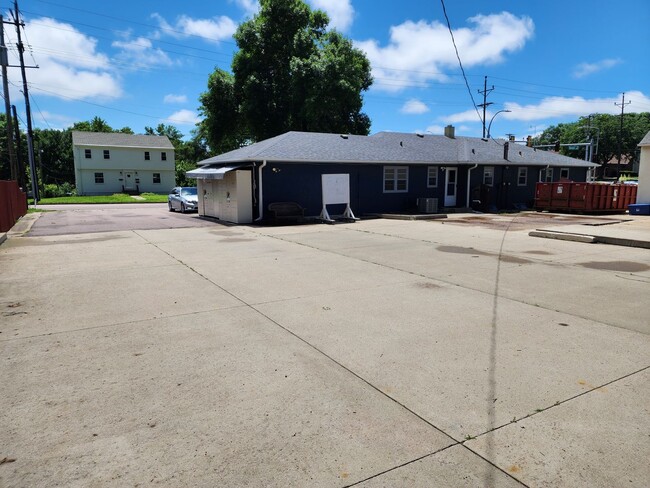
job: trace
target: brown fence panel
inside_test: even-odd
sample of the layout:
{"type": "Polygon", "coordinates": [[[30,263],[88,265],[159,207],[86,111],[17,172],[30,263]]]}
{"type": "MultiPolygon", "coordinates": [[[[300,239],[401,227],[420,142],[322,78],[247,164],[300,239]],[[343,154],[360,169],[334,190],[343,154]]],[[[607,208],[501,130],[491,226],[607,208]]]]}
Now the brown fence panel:
{"type": "Polygon", "coordinates": [[[25,193],[21,191],[16,181],[12,181],[0,180],[0,232],[5,232],[12,228],[16,221],[21,217],[27,213],[27,201],[25,193]]]}

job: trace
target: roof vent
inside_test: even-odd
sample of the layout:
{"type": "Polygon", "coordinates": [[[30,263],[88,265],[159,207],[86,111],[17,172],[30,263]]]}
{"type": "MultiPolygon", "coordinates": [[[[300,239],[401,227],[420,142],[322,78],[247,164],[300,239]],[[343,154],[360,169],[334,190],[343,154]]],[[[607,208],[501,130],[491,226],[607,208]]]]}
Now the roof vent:
{"type": "Polygon", "coordinates": [[[472,154],[475,154],[475,150],[476,149],[472,148],[472,154]]]}
{"type": "Polygon", "coordinates": [[[346,134],[340,134],[340,137],[343,139],[348,139],[349,136],[346,134]]]}
{"type": "Polygon", "coordinates": [[[453,125],[449,125],[444,128],[444,133],[445,137],[452,138],[450,139],[455,139],[455,129],[453,125]]]}
{"type": "Polygon", "coordinates": [[[403,147],[403,141],[400,141],[400,147],[403,147]]]}
{"type": "Polygon", "coordinates": [[[422,138],[424,138],[424,134],[420,133],[416,133],[416,136],[422,138]]]}

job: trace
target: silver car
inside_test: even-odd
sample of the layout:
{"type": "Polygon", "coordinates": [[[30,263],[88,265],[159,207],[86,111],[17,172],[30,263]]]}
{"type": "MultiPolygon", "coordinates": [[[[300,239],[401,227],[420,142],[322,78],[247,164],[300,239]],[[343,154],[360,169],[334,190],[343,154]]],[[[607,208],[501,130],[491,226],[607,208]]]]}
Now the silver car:
{"type": "Polygon", "coordinates": [[[168,206],[170,212],[178,210],[183,213],[191,211],[198,211],[198,204],[197,187],[174,187],[168,196],[168,206]]]}

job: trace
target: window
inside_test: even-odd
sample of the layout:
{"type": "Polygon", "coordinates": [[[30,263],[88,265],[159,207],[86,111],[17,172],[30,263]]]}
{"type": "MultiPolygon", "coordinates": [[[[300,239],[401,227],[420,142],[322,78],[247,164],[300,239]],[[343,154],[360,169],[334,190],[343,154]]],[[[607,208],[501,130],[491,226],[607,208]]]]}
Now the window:
{"type": "Polygon", "coordinates": [[[542,182],[552,182],[553,180],[553,168],[546,168],[540,170],[540,177],[539,181],[542,182]]]}
{"type": "Polygon", "coordinates": [[[485,167],[484,170],[483,180],[483,184],[489,186],[493,186],[494,180],[494,167],[485,167]]]}
{"type": "Polygon", "coordinates": [[[110,151],[108,150],[103,150],[103,158],[106,159],[110,159],[110,151]]]}
{"type": "Polygon", "coordinates": [[[161,178],[160,173],[153,173],[153,183],[156,184],[160,184],[161,182],[161,178]]]}
{"type": "Polygon", "coordinates": [[[560,179],[569,179],[569,168],[561,168],[560,171],[560,179]]]}
{"type": "Polygon", "coordinates": [[[91,149],[85,149],[85,159],[91,159],[92,157],[91,149]]]}
{"type": "Polygon", "coordinates": [[[527,169],[529,168],[523,167],[519,167],[518,170],[518,186],[526,186],[527,184],[527,169]]]}
{"type": "Polygon", "coordinates": [[[104,184],[104,173],[102,172],[95,172],[94,175],[95,183],[98,184],[104,184]]]}
{"type": "Polygon", "coordinates": [[[146,160],[150,160],[150,153],[149,151],[145,151],[144,154],[144,159],[146,160]]]}
{"type": "Polygon", "coordinates": [[[384,192],[408,192],[408,167],[394,166],[384,166],[384,192]]]}
{"type": "Polygon", "coordinates": [[[432,188],[434,188],[438,186],[438,167],[436,166],[429,166],[428,168],[428,172],[427,187],[432,188]]]}
{"type": "Polygon", "coordinates": [[[167,158],[166,152],[161,152],[161,160],[166,162],[167,158]]]}

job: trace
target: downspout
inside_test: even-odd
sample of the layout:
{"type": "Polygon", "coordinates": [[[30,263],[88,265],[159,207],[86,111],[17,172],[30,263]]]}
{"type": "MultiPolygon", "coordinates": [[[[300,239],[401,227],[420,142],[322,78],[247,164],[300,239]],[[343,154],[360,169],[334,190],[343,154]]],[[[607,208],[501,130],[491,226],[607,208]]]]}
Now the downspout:
{"type": "Polygon", "coordinates": [[[466,208],[470,208],[470,199],[471,187],[470,189],[471,183],[471,171],[477,168],[478,164],[476,164],[470,168],[468,168],[467,177],[467,183],[466,208]]]}
{"type": "Polygon", "coordinates": [[[258,169],[258,188],[259,192],[258,199],[258,218],[255,219],[256,222],[263,220],[263,187],[262,170],[266,165],[268,161],[264,160],[258,169]]]}

